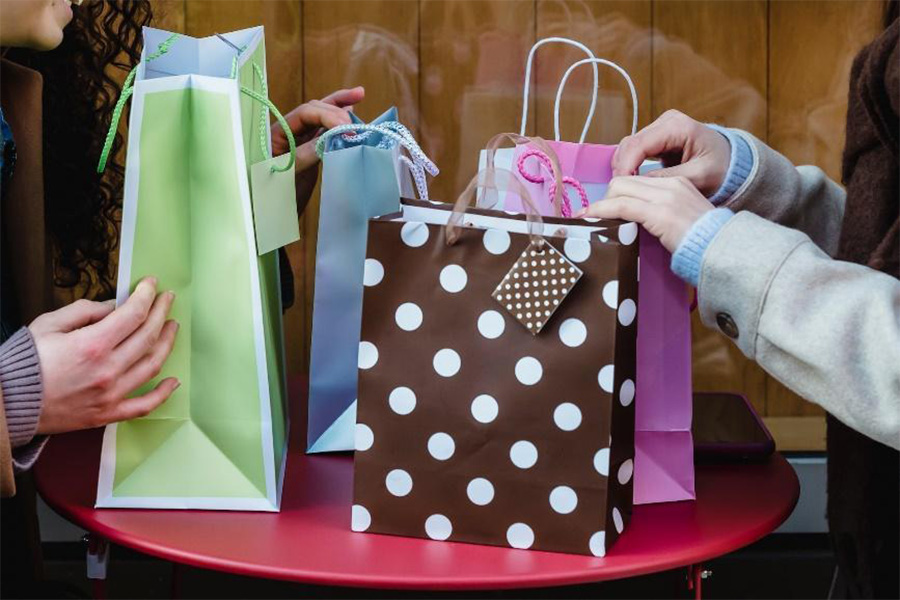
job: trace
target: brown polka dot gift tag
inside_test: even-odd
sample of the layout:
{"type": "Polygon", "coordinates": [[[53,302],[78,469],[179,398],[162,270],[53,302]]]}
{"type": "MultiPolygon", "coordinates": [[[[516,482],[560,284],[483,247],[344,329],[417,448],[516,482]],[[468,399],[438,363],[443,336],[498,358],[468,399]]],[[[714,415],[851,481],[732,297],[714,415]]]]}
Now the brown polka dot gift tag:
{"type": "Polygon", "coordinates": [[[366,277],[359,355],[359,390],[356,441],[354,501],[350,517],[353,531],[602,556],[627,526],[631,514],[634,442],[636,319],[619,320],[617,310],[624,300],[637,301],[637,229],[632,223],[544,218],[537,228],[526,216],[472,208],[454,226],[452,205],[403,200],[401,213],[370,221],[366,268],[380,277],[366,277]],[[524,310],[524,289],[542,312],[524,310]]]}

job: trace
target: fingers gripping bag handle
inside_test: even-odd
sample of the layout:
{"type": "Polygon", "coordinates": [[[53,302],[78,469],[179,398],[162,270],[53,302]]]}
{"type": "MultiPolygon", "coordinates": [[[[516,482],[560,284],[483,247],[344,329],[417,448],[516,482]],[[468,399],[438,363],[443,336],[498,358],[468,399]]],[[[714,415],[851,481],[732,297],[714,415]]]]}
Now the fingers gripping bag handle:
{"type": "MultiPolygon", "coordinates": [[[[631,135],[633,135],[637,132],[638,120],[638,99],[636,89],[632,80],[627,71],[617,64],[606,59],[593,58],[583,59],[574,63],[567,69],[560,82],[557,92],[554,107],[554,123],[555,129],[558,133],[559,128],[560,110],[560,103],[563,92],[568,79],[574,70],[580,66],[587,64],[592,64],[595,69],[597,64],[602,64],[610,67],[617,71],[627,82],[631,95],[633,109],[631,135]]],[[[593,111],[588,119],[587,127],[589,127],[593,115],[593,111]]]]}
{"type": "MultiPolygon", "coordinates": [[[[523,98],[521,122],[519,136],[525,136],[527,122],[531,76],[534,57],[538,49],[545,44],[554,43],[561,43],[573,46],[581,50],[590,58],[595,58],[593,52],[585,45],[575,40],[563,37],[549,37],[537,41],[530,50],[526,62],[523,89],[523,98]]],[[[598,68],[595,63],[593,67],[593,90],[590,108],[578,143],[583,143],[593,118],[595,112],[599,82],[598,68]]],[[[560,138],[558,119],[555,125],[555,138],[558,142],[560,138]]]]}
{"type": "Polygon", "coordinates": [[[423,151],[410,131],[403,125],[395,120],[377,124],[354,124],[340,125],[321,134],[316,144],[316,152],[319,158],[323,158],[327,148],[329,140],[336,136],[342,136],[346,142],[356,143],[363,142],[377,132],[382,138],[377,147],[388,149],[395,143],[405,150],[409,156],[400,155],[400,161],[409,168],[414,180],[420,199],[429,200],[426,175],[437,176],[440,172],[437,166],[423,151]]]}

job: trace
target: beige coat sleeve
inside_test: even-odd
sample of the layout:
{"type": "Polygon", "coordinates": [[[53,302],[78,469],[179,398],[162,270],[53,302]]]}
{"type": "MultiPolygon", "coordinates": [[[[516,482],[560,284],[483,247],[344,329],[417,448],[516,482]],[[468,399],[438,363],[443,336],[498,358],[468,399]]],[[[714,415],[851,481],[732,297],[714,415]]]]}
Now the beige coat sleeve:
{"type": "Polygon", "coordinates": [[[727,206],[737,212],[712,241],[704,256],[698,288],[700,314],[705,324],[728,334],[745,354],[793,391],[822,407],[849,426],[889,446],[900,449],[900,280],[863,266],[830,258],[836,251],[845,198],[844,191],[815,167],[793,167],[789,161],[751,136],[740,132],[751,145],[755,160],[754,169],[727,206]]]}

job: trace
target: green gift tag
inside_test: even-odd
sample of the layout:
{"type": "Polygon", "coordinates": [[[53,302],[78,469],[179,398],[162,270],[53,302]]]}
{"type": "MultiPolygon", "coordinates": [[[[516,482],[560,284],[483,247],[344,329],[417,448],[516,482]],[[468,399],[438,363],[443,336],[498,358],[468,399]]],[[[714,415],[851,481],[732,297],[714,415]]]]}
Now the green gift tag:
{"type": "Polygon", "coordinates": [[[295,178],[294,169],[283,171],[273,170],[273,166],[283,166],[288,159],[285,154],[252,165],[250,170],[253,211],[258,255],[263,255],[300,239],[299,224],[296,203],[295,178]]]}

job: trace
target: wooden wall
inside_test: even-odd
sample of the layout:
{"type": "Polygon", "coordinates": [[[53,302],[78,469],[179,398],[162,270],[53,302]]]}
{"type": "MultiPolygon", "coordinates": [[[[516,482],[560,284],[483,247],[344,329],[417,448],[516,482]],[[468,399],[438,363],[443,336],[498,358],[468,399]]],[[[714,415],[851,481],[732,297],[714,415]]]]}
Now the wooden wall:
{"type": "MultiPolygon", "coordinates": [[[[272,98],[285,112],[301,101],[320,97],[337,88],[365,85],[368,99],[356,111],[368,120],[393,104],[443,172],[431,187],[434,198],[451,200],[474,171],[478,150],[492,134],[519,128],[523,63],[534,40],[551,35],[571,36],[589,45],[596,54],[618,62],[631,73],[638,89],[641,127],[669,108],[677,108],[700,120],[748,129],[796,162],[817,164],[838,179],[850,64],[857,50],[880,30],[881,1],[872,0],[158,0],[156,25],[198,36],[261,24],[265,25],[272,98]]],[[[820,446],[823,433],[821,411],[787,391],[725,340],[694,322],[694,377],[696,390],[731,390],[746,393],[775,430],[782,448],[820,446]]],[[[288,248],[296,276],[297,305],[286,314],[289,371],[302,372],[307,369],[318,202],[317,193],[301,220],[303,240],[288,248]]],[[[539,56],[529,109],[529,133],[552,137],[552,101],[561,73],[580,53],[558,45],[539,56]]],[[[613,143],[628,133],[631,111],[624,83],[614,73],[601,72],[602,94],[589,140],[613,143]]],[[[578,138],[589,91],[589,71],[572,76],[563,105],[563,139],[578,138]]]]}

